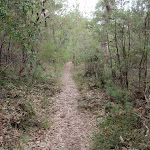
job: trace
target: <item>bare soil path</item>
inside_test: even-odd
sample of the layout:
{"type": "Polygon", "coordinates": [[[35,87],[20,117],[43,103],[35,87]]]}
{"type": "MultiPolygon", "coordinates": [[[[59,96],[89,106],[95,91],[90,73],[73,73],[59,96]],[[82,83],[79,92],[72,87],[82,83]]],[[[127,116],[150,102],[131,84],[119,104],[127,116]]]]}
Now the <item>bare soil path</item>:
{"type": "Polygon", "coordinates": [[[80,95],[73,80],[70,72],[72,67],[72,63],[67,63],[64,71],[62,83],[63,81],[63,85],[62,92],[56,99],[56,106],[58,110],[55,115],[54,120],[55,123],[54,128],[54,139],[53,137],[51,148],[52,146],[52,150],[88,150],[90,139],[90,135],[92,131],[92,124],[92,120],[91,116],[81,111],[79,111],[77,107],[78,105],[77,99],[81,96],[80,95]]]}
{"type": "Polygon", "coordinates": [[[93,126],[94,120],[91,114],[78,109],[78,100],[76,100],[80,98],[80,95],[78,91],[75,83],[70,72],[73,65],[71,62],[67,63],[63,74],[62,83],[63,83],[62,92],[54,98],[56,111],[53,115],[53,119],[52,120],[53,124],[50,130],[46,132],[45,138],[38,142],[33,149],[50,150],[89,150],[89,146],[91,143],[91,136],[93,132],[93,126]]]}

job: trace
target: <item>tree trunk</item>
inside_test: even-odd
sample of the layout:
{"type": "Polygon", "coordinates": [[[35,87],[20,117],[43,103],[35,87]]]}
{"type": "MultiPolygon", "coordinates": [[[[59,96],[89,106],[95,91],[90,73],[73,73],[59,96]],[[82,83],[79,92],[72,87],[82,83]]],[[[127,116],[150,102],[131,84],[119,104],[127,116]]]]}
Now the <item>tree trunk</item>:
{"type": "Polygon", "coordinates": [[[9,37],[9,40],[7,52],[7,62],[9,65],[10,61],[10,57],[11,59],[10,53],[10,49],[11,41],[11,37],[9,37]]]}
{"type": "Polygon", "coordinates": [[[117,58],[119,66],[120,76],[120,81],[122,85],[122,80],[123,82],[122,77],[122,73],[121,64],[119,50],[118,46],[117,33],[116,20],[115,21],[115,40],[117,53],[117,58]]]}
{"type": "Polygon", "coordinates": [[[109,35],[107,30],[106,29],[107,37],[107,44],[109,53],[110,57],[109,55],[110,61],[110,68],[111,66],[112,77],[115,78],[116,77],[115,72],[113,69],[112,56],[109,44],[109,35]]]}
{"type": "Polygon", "coordinates": [[[0,67],[2,64],[2,52],[4,44],[4,40],[7,34],[7,32],[6,30],[1,40],[0,51],[0,67]]]}
{"type": "Polygon", "coordinates": [[[148,26],[149,20],[149,15],[148,17],[149,13],[147,13],[145,20],[145,30],[144,34],[145,38],[144,46],[145,56],[145,62],[144,67],[145,65],[144,78],[145,79],[144,86],[144,91],[146,89],[147,83],[147,76],[148,62],[148,58],[147,54],[148,56],[147,50],[148,49],[146,49],[149,44],[149,35],[147,33],[148,28],[149,30],[148,26]]]}
{"type": "Polygon", "coordinates": [[[142,64],[144,56],[144,53],[143,53],[140,61],[139,68],[139,76],[138,74],[139,78],[139,91],[141,91],[141,78],[142,68],[142,64]]]}
{"type": "Polygon", "coordinates": [[[126,46],[125,48],[126,42],[126,37],[124,29],[124,25],[123,24],[122,33],[122,45],[123,57],[125,65],[123,69],[123,74],[125,77],[124,76],[125,80],[124,78],[125,82],[125,86],[128,90],[128,68],[127,61],[126,56],[127,58],[126,50],[126,46]]]}

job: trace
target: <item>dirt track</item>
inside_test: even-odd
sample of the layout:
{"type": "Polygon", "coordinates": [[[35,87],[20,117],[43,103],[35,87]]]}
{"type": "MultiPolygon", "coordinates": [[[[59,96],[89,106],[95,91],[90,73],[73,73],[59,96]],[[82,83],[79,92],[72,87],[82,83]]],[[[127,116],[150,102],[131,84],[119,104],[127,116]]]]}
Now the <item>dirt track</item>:
{"type": "Polygon", "coordinates": [[[36,144],[34,144],[34,148],[31,144],[32,149],[43,150],[89,150],[92,132],[93,132],[93,117],[89,114],[88,113],[78,109],[78,103],[77,99],[79,99],[80,95],[78,91],[75,83],[70,72],[73,65],[71,62],[66,64],[65,69],[63,73],[62,84],[63,82],[62,91],[62,92],[54,98],[55,110],[56,110],[52,118],[53,125],[52,125],[50,130],[45,133],[45,138],[41,140],[36,142],[36,144]]]}
{"type": "Polygon", "coordinates": [[[54,137],[52,141],[52,145],[51,146],[52,150],[88,150],[90,138],[89,137],[92,130],[91,119],[89,115],[82,112],[77,109],[78,104],[77,100],[80,96],[75,84],[75,83],[72,78],[70,71],[72,67],[72,63],[67,63],[64,71],[63,78],[62,83],[63,81],[62,93],[60,93],[56,99],[56,106],[58,110],[55,115],[54,120],[55,123],[54,128],[54,137]]]}

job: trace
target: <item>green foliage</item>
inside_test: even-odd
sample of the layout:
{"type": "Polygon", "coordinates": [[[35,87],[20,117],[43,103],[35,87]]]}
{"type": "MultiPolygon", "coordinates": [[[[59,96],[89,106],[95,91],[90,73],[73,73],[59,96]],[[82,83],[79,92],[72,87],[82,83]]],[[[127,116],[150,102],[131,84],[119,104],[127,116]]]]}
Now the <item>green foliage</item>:
{"type": "Polygon", "coordinates": [[[33,106],[34,106],[34,104],[32,100],[25,100],[24,102],[20,103],[18,103],[16,108],[14,112],[13,113],[12,117],[10,118],[10,122],[12,126],[13,127],[17,129],[21,129],[26,131],[30,129],[28,128],[33,128],[35,127],[42,126],[42,122],[40,122],[40,120],[37,115],[33,106]],[[23,113],[22,114],[22,115],[18,113],[19,112],[23,113]]]}
{"type": "Polygon", "coordinates": [[[43,68],[42,70],[41,66],[37,66],[34,70],[34,72],[32,74],[33,79],[37,80],[40,79],[41,79],[42,82],[42,77],[44,80],[43,73],[43,68]]]}
{"type": "Polygon", "coordinates": [[[50,119],[49,115],[46,115],[43,121],[43,128],[46,130],[50,128],[50,119]]]}
{"type": "Polygon", "coordinates": [[[89,89],[88,82],[88,81],[84,76],[85,72],[84,74],[84,71],[82,67],[84,66],[78,66],[74,67],[74,69],[72,71],[74,80],[77,82],[78,86],[78,90],[81,91],[87,89],[89,89]]]}
{"type": "Polygon", "coordinates": [[[24,145],[26,145],[29,139],[29,136],[28,135],[24,135],[19,138],[21,138],[24,145]]]}
{"type": "Polygon", "coordinates": [[[107,94],[109,94],[107,95],[111,97],[109,98],[112,98],[115,102],[124,104],[125,102],[129,100],[129,98],[128,91],[126,89],[122,89],[114,85],[110,86],[105,86],[107,94]]]}
{"type": "Polygon", "coordinates": [[[53,43],[47,40],[45,42],[44,41],[42,45],[41,43],[41,49],[43,49],[39,52],[38,56],[40,59],[41,60],[45,62],[51,62],[52,63],[56,61],[56,56],[57,58],[55,51],[56,53],[56,45],[53,43]]]}
{"type": "Polygon", "coordinates": [[[128,90],[124,88],[124,89],[114,84],[112,80],[107,78],[105,80],[105,87],[107,95],[111,98],[109,99],[111,99],[116,103],[118,103],[125,104],[127,101],[132,100],[132,96],[128,94],[130,93],[129,92],[128,90]]]}
{"type": "Polygon", "coordinates": [[[125,8],[129,5],[127,1],[108,1],[100,0],[97,5],[96,10],[94,14],[94,18],[90,21],[85,20],[79,22],[78,26],[73,26],[73,30],[70,36],[68,48],[72,49],[73,61],[76,65],[81,65],[79,64],[84,63],[85,67],[85,75],[93,78],[99,87],[106,87],[108,94],[119,102],[120,100],[123,103],[129,99],[127,90],[132,91],[134,96],[138,92],[142,93],[140,96],[144,95],[145,88],[148,84],[147,80],[149,79],[149,57],[150,53],[147,51],[149,47],[149,40],[148,40],[150,36],[149,31],[150,28],[149,23],[150,18],[149,7],[149,2],[144,0],[140,1],[136,1],[131,7],[131,9],[125,8]],[[112,80],[113,86],[107,85],[108,80],[112,80]]]}
{"type": "Polygon", "coordinates": [[[107,109],[109,107],[111,112],[110,115],[109,115],[105,117],[103,122],[99,123],[98,127],[99,129],[99,131],[95,136],[94,144],[92,149],[94,150],[109,149],[120,149],[124,147],[129,148],[140,148],[141,144],[144,142],[148,141],[148,138],[143,135],[140,128],[140,121],[138,117],[134,111],[132,111],[134,110],[129,108],[133,107],[128,103],[125,109],[127,111],[123,111],[122,109],[115,105],[109,104],[106,105],[107,109]]]}
{"type": "MultiPolygon", "coordinates": [[[[141,99],[145,99],[145,94],[149,93],[149,89],[148,80],[150,76],[149,70],[150,51],[149,53],[150,44],[149,40],[150,36],[150,4],[148,0],[138,0],[132,5],[131,9],[125,9],[128,0],[121,1],[117,0],[115,1],[101,0],[97,3],[95,14],[93,19],[84,18],[79,12],[77,8],[71,12],[68,13],[64,11],[64,1],[60,0],[52,0],[46,1],[36,0],[0,0],[0,67],[5,69],[0,69],[0,93],[4,93],[6,99],[12,96],[14,99],[18,96],[13,97],[12,90],[16,88],[22,82],[26,84],[25,93],[31,91],[28,85],[37,86],[39,90],[46,91],[45,96],[41,102],[42,109],[46,109],[46,107],[49,103],[48,96],[52,96],[55,92],[60,90],[61,83],[57,81],[64,64],[67,61],[73,61],[75,65],[83,65],[80,71],[75,78],[80,85],[79,90],[85,89],[105,88],[109,98],[118,104],[123,104],[124,108],[124,112],[120,113],[122,107],[110,103],[105,105],[105,109],[112,115],[106,117],[104,122],[99,125],[102,129],[97,138],[95,144],[95,149],[105,148],[108,149],[128,146],[139,147],[138,142],[143,141],[139,137],[142,133],[138,134],[139,128],[135,125],[138,125],[138,116],[133,112],[133,108],[128,101],[133,101],[132,95],[137,93],[138,101],[138,106],[142,105],[141,99]],[[120,137],[126,140],[122,142],[120,137]],[[47,74],[47,67],[49,71],[47,74]]],[[[25,130],[30,126],[43,126],[46,130],[49,125],[49,118],[45,115],[39,122],[36,112],[33,107],[35,102],[23,99],[22,102],[16,101],[12,104],[16,107],[10,110],[15,112],[12,116],[11,121],[12,127],[25,130]],[[18,114],[21,111],[23,115],[18,114]]]]}
{"type": "Polygon", "coordinates": [[[20,80],[23,76],[29,82],[34,78],[40,78],[40,67],[44,62],[51,63],[56,63],[65,62],[68,57],[64,59],[63,57],[66,53],[64,46],[66,41],[67,32],[65,28],[66,22],[63,27],[63,20],[65,16],[58,15],[51,13],[49,14],[50,11],[60,11],[63,6],[63,1],[53,1],[51,0],[47,2],[38,0],[36,1],[30,0],[24,1],[20,1],[16,2],[15,0],[6,1],[0,0],[0,27],[1,31],[0,38],[2,42],[0,46],[1,47],[0,52],[0,65],[6,65],[8,70],[15,74],[20,80]]]}
{"type": "Polygon", "coordinates": [[[13,89],[16,87],[11,83],[9,83],[9,82],[2,79],[0,79],[0,87],[7,87],[13,89]]]}
{"type": "Polygon", "coordinates": [[[49,101],[45,96],[44,99],[42,101],[41,108],[44,109],[48,106],[50,102],[49,101]]]}
{"type": "Polygon", "coordinates": [[[5,69],[3,69],[1,67],[0,71],[0,90],[4,88],[9,89],[15,89],[16,88],[13,82],[13,80],[18,80],[18,78],[13,74],[12,74],[5,69]],[[2,69],[2,72],[1,70],[2,69]]]}

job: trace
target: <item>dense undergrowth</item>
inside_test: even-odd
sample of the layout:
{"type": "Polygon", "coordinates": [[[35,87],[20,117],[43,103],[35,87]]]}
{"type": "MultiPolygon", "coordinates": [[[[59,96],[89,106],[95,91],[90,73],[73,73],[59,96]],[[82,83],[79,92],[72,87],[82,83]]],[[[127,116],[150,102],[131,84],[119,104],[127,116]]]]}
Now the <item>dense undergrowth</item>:
{"type": "Polygon", "coordinates": [[[136,103],[131,101],[134,97],[128,90],[117,88],[117,86],[111,84],[110,80],[105,80],[105,85],[101,87],[98,81],[94,77],[86,76],[86,71],[83,69],[84,65],[80,66],[76,66],[73,72],[75,73],[74,79],[77,81],[78,87],[82,95],[82,99],[79,100],[79,108],[90,110],[98,119],[97,125],[98,131],[94,136],[93,145],[91,149],[95,150],[108,149],[145,149],[145,150],[150,148],[149,129],[149,115],[148,111],[144,110],[143,107],[144,104],[140,103],[137,99],[136,103]],[[90,93],[87,95],[84,93],[90,93]]]}
{"type": "Polygon", "coordinates": [[[48,128],[48,119],[49,113],[46,108],[51,105],[51,101],[50,97],[60,90],[58,76],[60,72],[58,64],[62,64],[68,61],[73,61],[77,68],[75,78],[79,85],[79,89],[83,96],[79,103],[79,107],[92,111],[101,121],[99,124],[99,132],[95,137],[93,149],[118,149],[125,148],[150,149],[149,139],[150,109],[150,51],[150,0],[134,0],[129,2],[128,0],[99,0],[96,6],[93,16],[89,19],[85,17],[80,13],[78,5],[72,10],[68,10],[66,1],[56,0],[0,0],[0,96],[0,146],[9,149],[21,147],[23,146],[19,138],[22,137],[22,141],[28,141],[25,135],[31,128],[48,128]]]}
{"type": "Polygon", "coordinates": [[[6,69],[1,75],[1,79],[5,82],[1,82],[1,91],[0,97],[1,95],[0,106],[0,132],[1,130],[0,137],[0,147],[7,149],[23,149],[26,144],[30,138],[31,133],[35,131],[40,129],[45,130],[49,129],[51,124],[51,120],[50,115],[51,117],[50,109],[53,104],[52,98],[56,93],[60,92],[61,82],[60,80],[63,67],[62,65],[50,65],[52,66],[45,65],[44,70],[39,67],[34,74],[34,78],[31,76],[22,78],[21,81],[17,77],[11,75],[6,69]]]}

